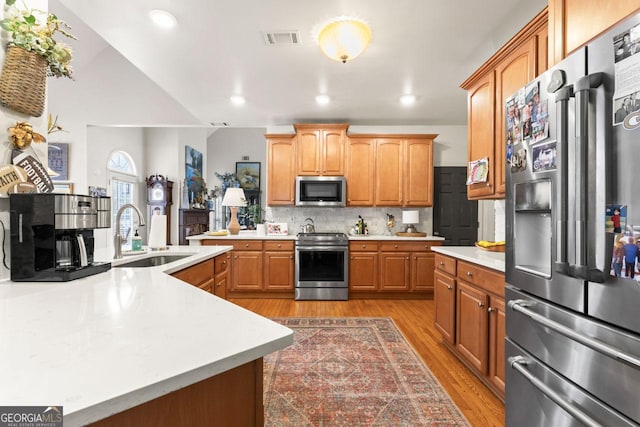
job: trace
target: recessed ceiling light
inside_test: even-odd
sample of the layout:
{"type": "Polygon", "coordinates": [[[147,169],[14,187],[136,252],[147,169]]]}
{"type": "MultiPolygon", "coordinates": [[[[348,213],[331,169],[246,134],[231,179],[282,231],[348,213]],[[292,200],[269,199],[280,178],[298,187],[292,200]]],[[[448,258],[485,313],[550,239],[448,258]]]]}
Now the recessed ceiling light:
{"type": "Polygon", "coordinates": [[[234,95],[230,97],[231,102],[235,105],[241,105],[245,104],[246,101],[244,97],[240,95],[234,95]]]}
{"type": "Polygon", "coordinates": [[[159,27],[169,29],[175,27],[177,23],[177,19],[174,15],[167,11],[159,9],[156,9],[149,12],[150,17],[155,24],[159,27]]]}
{"type": "Polygon", "coordinates": [[[400,100],[401,104],[405,106],[409,106],[414,104],[416,100],[416,98],[414,95],[410,95],[409,94],[401,96],[400,100]]]}
{"type": "Polygon", "coordinates": [[[317,95],[315,98],[317,104],[322,105],[326,105],[330,103],[330,98],[329,96],[325,94],[320,94],[322,95],[317,95]]]}

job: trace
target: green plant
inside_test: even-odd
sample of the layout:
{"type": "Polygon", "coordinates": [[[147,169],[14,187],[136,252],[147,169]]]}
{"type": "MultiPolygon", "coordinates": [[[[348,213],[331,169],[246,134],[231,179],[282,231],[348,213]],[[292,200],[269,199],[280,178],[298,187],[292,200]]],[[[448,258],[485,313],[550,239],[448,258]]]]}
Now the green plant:
{"type": "Polygon", "coordinates": [[[71,28],[63,21],[59,20],[56,15],[39,10],[27,8],[26,3],[23,11],[14,6],[15,0],[6,0],[6,4],[10,6],[6,18],[0,21],[0,27],[12,34],[9,45],[20,47],[28,51],[33,51],[46,59],[48,68],[47,73],[51,76],[72,78],[72,69],[70,65],[71,57],[71,48],[65,44],[54,41],[54,36],[58,33],[72,39],[77,38],[66,31],[71,28]],[[43,15],[47,20],[42,21],[43,15]],[[35,18],[38,14],[40,19],[35,18]]]}
{"type": "Polygon", "coordinates": [[[254,224],[259,224],[263,222],[263,213],[264,211],[262,210],[260,205],[256,203],[257,204],[250,205],[246,207],[248,215],[250,216],[254,224]]]}

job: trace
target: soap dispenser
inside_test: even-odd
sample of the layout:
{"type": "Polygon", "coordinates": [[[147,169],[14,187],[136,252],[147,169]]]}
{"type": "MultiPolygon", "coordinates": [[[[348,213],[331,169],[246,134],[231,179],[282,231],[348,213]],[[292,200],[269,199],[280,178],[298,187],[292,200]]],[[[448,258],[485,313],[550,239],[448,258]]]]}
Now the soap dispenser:
{"type": "Polygon", "coordinates": [[[132,251],[141,251],[142,249],[142,239],[139,235],[137,230],[136,230],[134,235],[132,238],[132,251]]]}

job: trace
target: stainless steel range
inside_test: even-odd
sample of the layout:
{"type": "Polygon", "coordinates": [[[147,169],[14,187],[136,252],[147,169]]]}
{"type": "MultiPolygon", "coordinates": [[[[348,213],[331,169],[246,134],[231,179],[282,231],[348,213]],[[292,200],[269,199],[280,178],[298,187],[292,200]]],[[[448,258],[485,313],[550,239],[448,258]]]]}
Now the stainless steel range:
{"type": "Polygon", "coordinates": [[[299,233],[296,240],[295,263],[295,300],[348,300],[348,237],[343,233],[299,233]]]}

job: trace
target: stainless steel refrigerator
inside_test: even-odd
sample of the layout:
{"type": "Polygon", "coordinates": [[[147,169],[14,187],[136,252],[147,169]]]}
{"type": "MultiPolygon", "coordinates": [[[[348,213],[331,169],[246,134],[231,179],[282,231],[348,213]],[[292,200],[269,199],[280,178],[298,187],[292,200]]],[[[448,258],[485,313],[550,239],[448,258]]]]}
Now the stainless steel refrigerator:
{"type": "Polygon", "coordinates": [[[556,65],[506,100],[507,197],[506,202],[507,251],[506,256],[507,303],[506,328],[506,426],[577,426],[582,425],[623,426],[640,424],[640,278],[636,272],[640,266],[640,14],[624,21],[556,65]]]}

